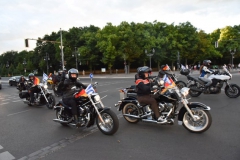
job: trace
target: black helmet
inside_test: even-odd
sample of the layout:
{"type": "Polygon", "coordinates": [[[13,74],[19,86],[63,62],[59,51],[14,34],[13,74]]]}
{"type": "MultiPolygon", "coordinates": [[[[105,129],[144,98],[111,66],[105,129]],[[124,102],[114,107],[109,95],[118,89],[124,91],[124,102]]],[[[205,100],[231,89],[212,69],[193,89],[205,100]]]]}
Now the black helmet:
{"type": "Polygon", "coordinates": [[[29,77],[34,77],[34,74],[32,73],[31,72],[28,76],[29,80],[31,78],[29,77]]]}
{"type": "Polygon", "coordinates": [[[171,74],[171,71],[168,65],[166,64],[167,65],[163,65],[162,64],[161,69],[160,73],[162,70],[162,73],[169,74],[171,74]]]}
{"type": "Polygon", "coordinates": [[[68,75],[69,79],[75,81],[77,78],[79,73],[77,69],[72,68],[72,70],[71,68],[68,72],[68,75]],[[76,77],[72,77],[71,73],[72,74],[76,74],[76,77]]]}
{"type": "Polygon", "coordinates": [[[152,69],[146,66],[142,66],[144,67],[139,67],[137,70],[139,77],[145,79],[145,73],[151,73],[152,69]]]}
{"type": "Polygon", "coordinates": [[[210,65],[211,61],[212,60],[204,60],[203,63],[203,65],[208,66],[210,65]]]}

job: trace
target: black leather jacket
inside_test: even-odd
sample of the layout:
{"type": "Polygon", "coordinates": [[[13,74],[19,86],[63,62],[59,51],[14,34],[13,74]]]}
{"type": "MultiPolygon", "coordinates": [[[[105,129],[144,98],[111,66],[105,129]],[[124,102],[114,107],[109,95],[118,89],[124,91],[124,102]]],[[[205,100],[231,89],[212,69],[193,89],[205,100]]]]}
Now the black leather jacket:
{"type": "Polygon", "coordinates": [[[79,81],[75,80],[77,81],[72,81],[69,79],[65,79],[63,83],[62,92],[63,90],[63,97],[61,98],[68,98],[73,97],[73,94],[77,91],[71,88],[75,86],[76,86],[77,89],[78,87],[78,90],[85,89],[86,89],[87,86],[83,84],[79,81]]]}
{"type": "Polygon", "coordinates": [[[135,83],[136,85],[137,96],[139,96],[150,95],[151,93],[151,84],[148,79],[137,79],[135,83]]]}

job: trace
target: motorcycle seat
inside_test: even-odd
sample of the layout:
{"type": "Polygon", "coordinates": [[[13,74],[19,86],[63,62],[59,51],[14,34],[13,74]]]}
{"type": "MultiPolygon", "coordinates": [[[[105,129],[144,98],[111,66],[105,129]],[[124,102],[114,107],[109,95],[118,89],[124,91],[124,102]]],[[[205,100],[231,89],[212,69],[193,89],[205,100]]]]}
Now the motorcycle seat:
{"type": "Polygon", "coordinates": [[[65,107],[71,109],[71,106],[69,106],[66,104],[61,100],[58,102],[60,103],[65,107]]]}

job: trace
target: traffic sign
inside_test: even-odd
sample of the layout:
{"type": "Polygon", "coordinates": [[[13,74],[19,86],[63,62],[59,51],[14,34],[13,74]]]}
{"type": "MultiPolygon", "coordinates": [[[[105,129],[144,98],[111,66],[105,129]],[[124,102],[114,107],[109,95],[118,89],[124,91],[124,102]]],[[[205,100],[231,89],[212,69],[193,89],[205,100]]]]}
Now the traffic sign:
{"type": "Polygon", "coordinates": [[[89,76],[91,79],[93,78],[93,74],[91,72],[89,76]]]}

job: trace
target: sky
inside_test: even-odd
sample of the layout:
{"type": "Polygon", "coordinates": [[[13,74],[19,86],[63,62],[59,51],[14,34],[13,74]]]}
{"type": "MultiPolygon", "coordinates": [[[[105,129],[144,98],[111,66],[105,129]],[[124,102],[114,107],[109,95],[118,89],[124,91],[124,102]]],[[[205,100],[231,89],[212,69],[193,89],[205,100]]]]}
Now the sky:
{"type": "Polygon", "coordinates": [[[42,38],[46,35],[63,30],[67,31],[73,27],[81,27],[93,25],[102,28],[109,22],[114,25],[118,25],[124,21],[131,23],[132,22],[138,23],[151,22],[155,21],[178,25],[180,23],[190,22],[193,26],[206,32],[206,33],[210,33],[219,28],[223,28],[229,26],[240,25],[240,0],[85,0],[40,0],[0,0],[0,54],[10,51],[15,51],[20,52],[24,50],[30,51],[36,47],[36,41],[33,40],[29,41],[29,48],[25,47],[24,39],[29,38],[37,39],[38,37],[42,38]]]}

